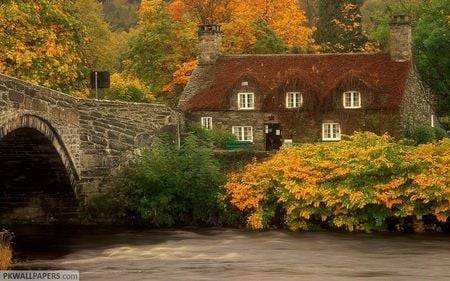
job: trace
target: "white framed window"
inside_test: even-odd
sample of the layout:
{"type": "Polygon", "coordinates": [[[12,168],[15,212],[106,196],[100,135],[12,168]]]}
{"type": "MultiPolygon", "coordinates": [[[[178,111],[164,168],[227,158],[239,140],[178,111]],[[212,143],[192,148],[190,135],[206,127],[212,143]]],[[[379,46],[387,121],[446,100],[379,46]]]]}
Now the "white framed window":
{"type": "Polygon", "coordinates": [[[201,124],[202,128],[209,130],[213,129],[212,128],[212,117],[201,117],[201,124]]]}
{"type": "Polygon", "coordinates": [[[238,108],[241,109],[247,110],[252,109],[254,109],[254,93],[250,92],[246,92],[248,93],[238,93],[238,108]]]}
{"type": "Polygon", "coordinates": [[[343,104],[344,108],[361,108],[361,95],[359,91],[347,91],[343,93],[343,104]]]}
{"type": "Polygon", "coordinates": [[[286,95],[286,108],[298,108],[302,106],[303,101],[303,97],[301,93],[299,92],[287,92],[286,95]]]}
{"type": "Polygon", "coordinates": [[[253,130],[252,126],[232,126],[232,132],[235,136],[238,141],[244,141],[253,142],[253,130]]]}
{"type": "Polygon", "coordinates": [[[327,141],[341,140],[340,124],[338,123],[323,123],[322,126],[322,140],[327,141]]]}

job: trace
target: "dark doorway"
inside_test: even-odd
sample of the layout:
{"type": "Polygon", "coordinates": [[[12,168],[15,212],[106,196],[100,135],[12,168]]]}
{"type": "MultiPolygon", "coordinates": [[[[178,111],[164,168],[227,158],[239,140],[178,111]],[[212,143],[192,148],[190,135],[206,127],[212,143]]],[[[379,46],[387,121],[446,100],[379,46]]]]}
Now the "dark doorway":
{"type": "Polygon", "coordinates": [[[267,123],[269,124],[265,124],[266,144],[266,150],[269,151],[273,150],[277,150],[281,147],[282,143],[281,128],[280,124],[276,123],[267,123]]]}
{"type": "Polygon", "coordinates": [[[14,223],[26,222],[31,223],[45,223],[66,222],[76,217],[78,206],[76,198],[71,185],[69,177],[58,153],[48,138],[36,130],[29,128],[20,128],[10,133],[0,140],[0,221],[14,223]]]}

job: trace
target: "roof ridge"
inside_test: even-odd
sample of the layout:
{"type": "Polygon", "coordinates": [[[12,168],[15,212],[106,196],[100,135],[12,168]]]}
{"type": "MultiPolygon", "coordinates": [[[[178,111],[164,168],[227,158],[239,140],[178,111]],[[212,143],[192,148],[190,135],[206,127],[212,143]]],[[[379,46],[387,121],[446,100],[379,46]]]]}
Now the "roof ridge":
{"type": "Polygon", "coordinates": [[[292,54],[288,53],[280,54],[223,54],[219,57],[221,58],[234,58],[261,57],[300,57],[305,56],[303,57],[325,56],[360,56],[385,55],[389,55],[388,53],[379,51],[381,52],[363,53],[362,52],[356,53],[329,53],[307,54],[292,54]]]}

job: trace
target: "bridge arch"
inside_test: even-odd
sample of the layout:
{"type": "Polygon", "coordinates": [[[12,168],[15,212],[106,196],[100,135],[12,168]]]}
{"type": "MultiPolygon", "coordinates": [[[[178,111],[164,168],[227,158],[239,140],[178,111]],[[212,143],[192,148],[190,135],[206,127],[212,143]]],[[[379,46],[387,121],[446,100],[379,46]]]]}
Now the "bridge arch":
{"type": "Polygon", "coordinates": [[[32,115],[23,115],[9,120],[6,124],[0,125],[0,222],[7,223],[12,221],[17,222],[48,223],[69,221],[76,219],[79,205],[75,188],[78,176],[70,158],[70,155],[56,131],[45,119],[32,115]]]}
{"type": "Polygon", "coordinates": [[[70,180],[71,186],[75,192],[76,184],[77,180],[78,182],[79,176],[77,170],[70,156],[69,152],[65,146],[63,140],[54,128],[48,121],[41,117],[34,115],[25,114],[20,116],[6,122],[0,128],[0,141],[9,134],[19,129],[26,128],[34,129],[40,133],[44,136],[50,141],[54,148],[57,152],[65,168],[70,180]]]}

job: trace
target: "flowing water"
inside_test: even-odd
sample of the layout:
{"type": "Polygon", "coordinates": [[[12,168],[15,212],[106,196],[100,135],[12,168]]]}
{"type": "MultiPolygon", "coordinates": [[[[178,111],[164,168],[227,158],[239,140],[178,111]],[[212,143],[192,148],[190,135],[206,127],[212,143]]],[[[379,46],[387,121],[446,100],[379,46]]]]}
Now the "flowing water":
{"type": "Polygon", "coordinates": [[[19,263],[16,269],[57,269],[80,270],[81,280],[276,280],[450,280],[450,236],[446,234],[428,234],[418,235],[396,234],[357,234],[324,232],[296,233],[280,231],[252,232],[244,230],[221,229],[150,230],[92,227],[13,227],[16,234],[14,246],[19,263]]]}

